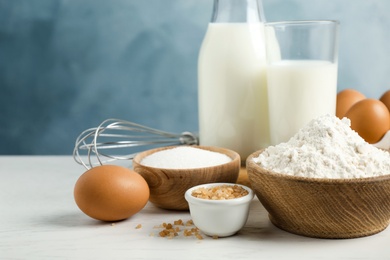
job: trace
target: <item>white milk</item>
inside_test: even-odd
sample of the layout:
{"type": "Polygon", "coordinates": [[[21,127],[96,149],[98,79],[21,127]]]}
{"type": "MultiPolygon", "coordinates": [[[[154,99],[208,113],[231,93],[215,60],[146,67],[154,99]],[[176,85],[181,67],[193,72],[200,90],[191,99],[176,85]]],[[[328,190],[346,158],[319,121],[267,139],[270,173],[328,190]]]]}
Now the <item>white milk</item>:
{"type": "Polygon", "coordinates": [[[267,98],[265,44],[263,23],[210,23],[199,55],[198,75],[199,107],[199,132],[201,145],[218,146],[228,148],[238,152],[243,160],[253,152],[269,145],[268,103],[267,98]]]}
{"type": "Polygon", "coordinates": [[[288,140],[312,119],[325,114],[335,114],[337,89],[337,64],[326,61],[304,60],[287,60],[273,63],[269,65],[267,70],[268,84],[268,100],[270,107],[270,120],[271,142],[274,145],[288,140]]]}

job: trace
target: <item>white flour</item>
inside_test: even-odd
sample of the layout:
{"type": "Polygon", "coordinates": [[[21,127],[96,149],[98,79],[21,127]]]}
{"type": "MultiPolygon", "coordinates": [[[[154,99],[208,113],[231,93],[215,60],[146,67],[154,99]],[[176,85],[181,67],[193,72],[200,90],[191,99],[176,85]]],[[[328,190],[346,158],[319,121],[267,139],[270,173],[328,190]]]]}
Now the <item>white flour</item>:
{"type": "Polygon", "coordinates": [[[258,158],[254,158],[254,161],[266,169],[285,174],[305,177],[318,178],[354,178],[371,177],[390,174],[390,154],[367,143],[354,131],[350,127],[350,119],[344,118],[341,120],[334,116],[328,115],[313,120],[287,142],[274,146],[268,147],[258,158]]]}

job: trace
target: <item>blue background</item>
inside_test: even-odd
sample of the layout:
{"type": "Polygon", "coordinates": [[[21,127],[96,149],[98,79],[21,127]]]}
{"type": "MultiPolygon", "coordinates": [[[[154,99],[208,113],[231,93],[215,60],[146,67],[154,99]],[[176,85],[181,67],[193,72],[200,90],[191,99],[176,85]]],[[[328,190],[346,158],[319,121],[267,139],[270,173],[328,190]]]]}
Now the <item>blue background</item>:
{"type": "MultiPolygon", "coordinates": [[[[181,132],[186,130],[196,132],[198,128],[197,115],[197,59],[199,48],[211,16],[213,0],[43,0],[0,0],[0,154],[72,154],[75,138],[85,129],[97,125],[106,118],[114,117],[128,120],[167,131],[181,132]]],[[[336,19],[340,21],[339,89],[354,88],[362,92],[368,97],[377,98],[390,87],[390,0],[263,0],[267,21],[302,19],[336,19]]]]}

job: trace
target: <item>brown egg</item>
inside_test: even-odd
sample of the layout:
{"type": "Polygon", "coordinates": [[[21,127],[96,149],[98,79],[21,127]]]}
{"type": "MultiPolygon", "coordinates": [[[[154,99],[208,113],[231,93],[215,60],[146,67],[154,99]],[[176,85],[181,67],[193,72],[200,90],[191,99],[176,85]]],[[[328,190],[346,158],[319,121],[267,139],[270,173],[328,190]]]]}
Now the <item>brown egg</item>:
{"type": "Polygon", "coordinates": [[[361,100],[365,99],[365,96],[361,93],[353,89],[344,89],[337,94],[336,109],[336,116],[340,118],[344,117],[348,110],[356,103],[361,100]]]}
{"type": "Polygon", "coordinates": [[[387,108],[381,101],[374,99],[365,99],[358,102],[351,107],[345,115],[347,117],[351,120],[351,128],[357,132],[363,139],[369,143],[377,143],[390,128],[390,116],[389,112],[387,108]]]}
{"type": "Polygon", "coordinates": [[[127,168],[114,165],[105,165],[92,168],[81,175],[77,181],[74,188],[74,195],[75,201],[79,208],[87,215],[98,220],[109,221],[116,221],[125,219],[140,211],[146,204],[149,198],[149,188],[144,178],[137,173],[127,168]]]}
{"type": "Polygon", "coordinates": [[[386,91],[380,98],[380,101],[384,103],[390,112],[390,90],[386,91]]]}

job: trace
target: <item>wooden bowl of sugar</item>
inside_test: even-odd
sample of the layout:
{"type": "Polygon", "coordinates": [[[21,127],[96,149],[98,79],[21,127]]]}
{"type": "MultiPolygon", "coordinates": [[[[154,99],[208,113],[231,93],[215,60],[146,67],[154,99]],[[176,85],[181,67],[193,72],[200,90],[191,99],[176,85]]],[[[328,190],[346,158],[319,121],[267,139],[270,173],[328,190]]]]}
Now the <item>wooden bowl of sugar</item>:
{"type": "Polygon", "coordinates": [[[334,179],[302,177],[273,172],[263,168],[252,159],[258,157],[263,149],[249,156],[246,161],[248,174],[252,189],[268,212],[271,222],[276,226],[286,231],[300,235],[319,238],[356,238],[375,234],[383,230],[389,225],[390,219],[390,174],[375,177],[348,179],[334,179]]]}
{"type": "Polygon", "coordinates": [[[143,177],[149,185],[150,193],[149,201],[158,207],[173,210],[189,210],[188,202],[185,200],[184,193],[190,188],[201,184],[214,183],[236,183],[239,174],[241,161],[239,154],[234,151],[227,149],[218,147],[198,146],[170,146],[150,150],[140,153],[133,158],[133,169],[143,177]]]}

